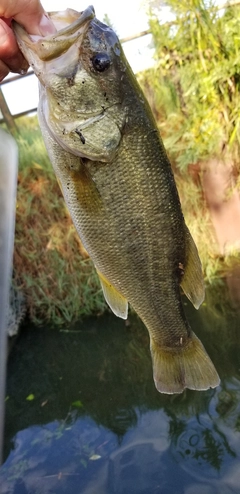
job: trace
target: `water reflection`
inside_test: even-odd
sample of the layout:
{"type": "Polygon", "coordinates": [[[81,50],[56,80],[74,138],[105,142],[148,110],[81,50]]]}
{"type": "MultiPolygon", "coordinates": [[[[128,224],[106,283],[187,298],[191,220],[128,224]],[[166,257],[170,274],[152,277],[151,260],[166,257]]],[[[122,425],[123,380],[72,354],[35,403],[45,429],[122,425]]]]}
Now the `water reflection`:
{"type": "Polygon", "coordinates": [[[205,305],[198,313],[187,304],[186,309],[191,325],[204,343],[216,366],[221,378],[221,386],[215,390],[200,392],[187,391],[179,396],[160,395],[155,389],[152,378],[152,369],[148,346],[148,335],[138,318],[132,315],[130,319],[130,326],[110,315],[97,319],[91,319],[75,327],[71,333],[27,327],[10,355],[9,366],[5,445],[5,462],[0,471],[0,494],[152,494],[156,493],[173,494],[226,494],[239,493],[240,425],[240,365],[239,314],[226,303],[226,286],[208,291],[205,305]]]}

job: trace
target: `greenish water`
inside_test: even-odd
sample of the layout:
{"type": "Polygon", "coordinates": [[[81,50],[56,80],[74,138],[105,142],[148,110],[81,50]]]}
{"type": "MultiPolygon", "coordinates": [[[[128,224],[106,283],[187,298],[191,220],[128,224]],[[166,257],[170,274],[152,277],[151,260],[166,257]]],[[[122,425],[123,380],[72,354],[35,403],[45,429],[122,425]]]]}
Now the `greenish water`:
{"type": "Polygon", "coordinates": [[[0,471],[0,494],[7,494],[231,494],[240,492],[240,316],[235,288],[235,309],[226,300],[227,290],[225,286],[207,292],[205,305],[197,312],[185,302],[186,312],[193,329],[201,339],[214,362],[220,375],[221,385],[217,389],[204,392],[187,391],[178,396],[161,395],[155,389],[152,378],[152,371],[147,332],[138,318],[131,314],[128,325],[110,314],[97,318],[91,318],[77,324],[71,332],[25,326],[10,355],[8,369],[5,434],[5,459],[0,471]]]}

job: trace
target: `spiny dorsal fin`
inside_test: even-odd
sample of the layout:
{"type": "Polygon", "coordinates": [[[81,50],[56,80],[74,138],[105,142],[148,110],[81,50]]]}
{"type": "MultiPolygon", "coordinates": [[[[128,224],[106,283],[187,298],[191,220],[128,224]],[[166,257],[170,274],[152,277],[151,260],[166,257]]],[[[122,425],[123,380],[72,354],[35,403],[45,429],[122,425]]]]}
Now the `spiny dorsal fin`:
{"type": "Polygon", "coordinates": [[[104,296],[106,301],[115,315],[123,319],[127,319],[128,313],[128,303],[127,299],[120,294],[113,286],[102,274],[98,269],[96,269],[99,277],[104,296]]]}
{"type": "Polygon", "coordinates": [[[201,262],[198,253],[197,248],[191,235],[187,227],[186,228],[186,262],[184,268],[184,273],[183,278],[181,282],[181,286],[184,292],[197,310],[204,300],[205,293],[204,282],[203,278],[201,262]]]}

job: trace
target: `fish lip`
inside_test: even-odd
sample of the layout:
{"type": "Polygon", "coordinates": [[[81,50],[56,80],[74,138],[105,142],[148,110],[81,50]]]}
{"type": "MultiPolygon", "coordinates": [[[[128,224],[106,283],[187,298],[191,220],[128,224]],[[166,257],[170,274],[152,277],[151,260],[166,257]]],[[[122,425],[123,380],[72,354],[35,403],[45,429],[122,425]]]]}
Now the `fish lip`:
{"type": "MultiPolygon", "coordinates": [[[[89,6],[81,13],[78,19],[67,26],[52,34],[47,36],[38,36],[38,39],[35,41],[32,36],[28,34],[24,28],[14,20],[12,22],[12,27],[17,39],[18,43],[24,54],[26,48],[30,49],[35,52],[40,60],[45,61],[58,57],[61,53],[70,47],[80,35],[82,32],[82,28],[89,24],[91,20],[95,17],[95,11],[93,6],[89,6]],[[60,41],[65,41],[66,48],[63,50],[59,47],[60,41]],[[48,49],[50,45],[52,49],[48,49]]],[[[54,11],[48,14],[50,17],[54,15],[54,11]]]]}
{"type": "MultiPolygon", "coordinates": [[[[51,40],[50,41],[62,36],[68,36],[74,34],[81,27],[87,22],[91,20],[95,17],[95,10],[94,8],[91,4],[90,6],[86,8],[83,12],[80,13],[80,17],[75,21],[64,28],[63,28],[55,33],[46,37],[43,38],[49,40],[51,40]]],[[[54,13],[54,12],[49,14],[50,18],[54,13]]]]}

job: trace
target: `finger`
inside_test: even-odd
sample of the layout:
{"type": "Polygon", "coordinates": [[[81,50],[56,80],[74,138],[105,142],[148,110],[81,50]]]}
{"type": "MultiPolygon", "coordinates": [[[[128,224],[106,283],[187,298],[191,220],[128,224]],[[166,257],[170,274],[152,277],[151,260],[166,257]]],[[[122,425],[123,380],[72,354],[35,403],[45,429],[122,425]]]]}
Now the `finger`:
{"type": "Polygon", "coordinates": [[[4,65],[8,67],[8,71],[19,72],[26,71],[28,67],[27,63],[19,49],[14,35],[10,27],[0,18],[0,59],[4,65]]]}
{"type": "Polygon", "coordinates": [[[44,36],[55,33],[56,29],[54,25],[43,8],[41,4],[38,0],[23,0],[20,2],[14,2],[14,14],[12,11],[11,16],[24,27],[29,34],[33,34],[37,35],[44,36]]]}
{"type": "Polygon", "coordinates": [[[50,35],[55,33],[56,29],[53,23],[48,16],[44,11],[40,18],[35,15],[34,16],[29,14],[29,15],[22,17],[22,14],[17,17],[15,17],[15,20],[21,24],[26,30],[29,34],[44,36],[50,35]]]}
{"type": "Polygon", "coordinates": [[[14,18],[17,22],[23,26],[29,34],[33,34],[43,36],[50,34],[53,34],[56,30],[52,22],[48,17],[41,4],[39,0],[1,0],[0,5],[0,17],[10,18],[14,18]]]}
{"type": "Polygon", "coordinates": [[[9,72],[9,68],[4,64],[5,63],[0,60],[0,82],[7,76],[9,72]]]}

